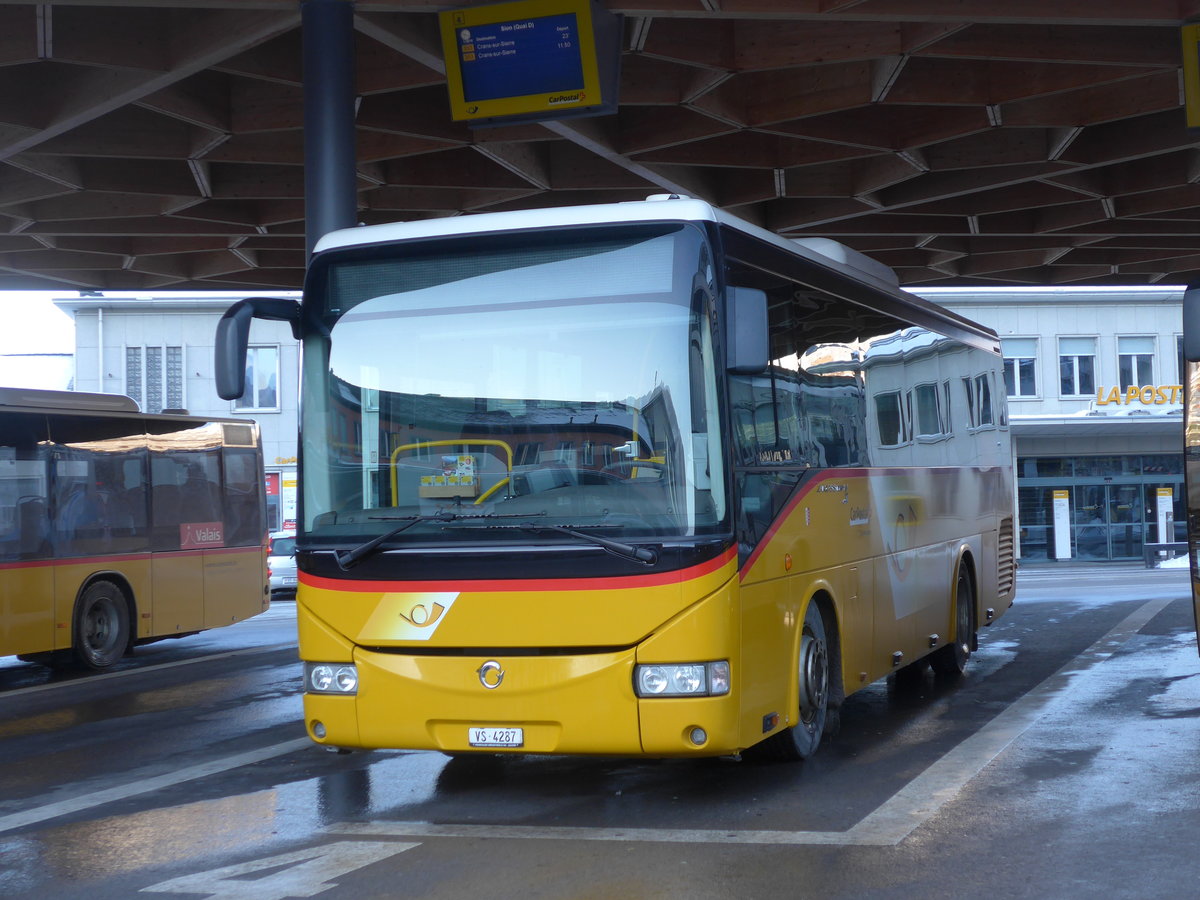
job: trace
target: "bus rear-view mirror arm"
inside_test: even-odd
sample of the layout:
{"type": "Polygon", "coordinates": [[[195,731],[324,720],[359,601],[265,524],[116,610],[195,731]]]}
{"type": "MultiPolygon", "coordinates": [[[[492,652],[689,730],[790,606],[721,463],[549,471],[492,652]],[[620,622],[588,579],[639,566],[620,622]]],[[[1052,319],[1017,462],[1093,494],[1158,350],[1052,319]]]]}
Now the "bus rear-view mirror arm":
{"type": "Polygon", "coordinates": [[[245,387],[245,373],[251,319],[256,318],[289,322],[294,337],[300,339],[300,306],[297,301],[279,298],[254,297],[237,301],[226,310],[217,326],[215,346],[215,377],[218,396],[225,400],[234,400],[242,397],[245,387]]]}
{"type": "Polygon", "coordinates": [[[759,374],[767,369],[769,362],[768,306],[765,292],[752,288],[731,286],[726,289],[726,337],[728,350],[727,365],[728,371],[735,374],[759,374]]]}

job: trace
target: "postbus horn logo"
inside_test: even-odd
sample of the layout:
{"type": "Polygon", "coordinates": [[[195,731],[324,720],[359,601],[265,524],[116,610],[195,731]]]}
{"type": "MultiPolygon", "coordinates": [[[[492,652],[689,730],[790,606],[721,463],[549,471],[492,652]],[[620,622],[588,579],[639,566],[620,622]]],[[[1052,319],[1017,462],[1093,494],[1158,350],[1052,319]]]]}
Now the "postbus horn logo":
{"type": "Polygon", "coordinates": [[[413,626],[419,628],[425,628],[433,626],[441,617],[445,610],[443,605],[435,601],[431,605],[431,609],[421,602],[414,604],[407,614],[399,613],[400,617],[413,626]]]}

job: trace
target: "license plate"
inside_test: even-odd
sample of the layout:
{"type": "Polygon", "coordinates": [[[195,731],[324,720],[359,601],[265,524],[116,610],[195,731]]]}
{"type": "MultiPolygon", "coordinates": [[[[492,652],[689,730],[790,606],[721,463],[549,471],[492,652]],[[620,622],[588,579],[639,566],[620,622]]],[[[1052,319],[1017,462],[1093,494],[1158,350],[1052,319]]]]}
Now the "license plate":
{"type": "Polygon", "coordinates": [[[286,576],[282,578],[284,586],[293,586],[297,584],[297,577],[286,577],[286,576]]]}
{"type": "Polygon", "coordinates": [[[523,728],[469,727],[468,732],[468,741],[470,746],[477,747],[523,747],[523,728]]]}

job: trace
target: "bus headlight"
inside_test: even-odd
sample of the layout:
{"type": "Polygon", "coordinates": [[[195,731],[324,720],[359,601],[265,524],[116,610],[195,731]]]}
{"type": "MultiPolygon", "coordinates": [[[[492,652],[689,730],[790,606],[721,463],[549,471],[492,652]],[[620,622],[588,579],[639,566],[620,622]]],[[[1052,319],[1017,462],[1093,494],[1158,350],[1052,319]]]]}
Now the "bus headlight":
{"type": "Polygon", "coordinates": [[[357,693],[358,679],[356,667],[352,664],[324,663],[304,663],[304,687],[306,692],[316,693],[349,695],[357,693]]]}
{"type": "Polygon", "coordinates": [[[639,697],[719,696],[730,692],[730,668],[727,660],[705,663],[635,665],[634,675],[635,689],[639,697]]]}

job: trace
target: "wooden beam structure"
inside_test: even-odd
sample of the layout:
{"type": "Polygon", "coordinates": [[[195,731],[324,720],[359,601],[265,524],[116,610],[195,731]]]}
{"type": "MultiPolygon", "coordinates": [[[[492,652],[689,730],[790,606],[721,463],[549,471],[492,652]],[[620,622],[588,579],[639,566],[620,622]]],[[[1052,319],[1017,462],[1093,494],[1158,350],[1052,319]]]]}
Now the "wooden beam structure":
{"type": "MultiPolygon", "coordinates": [[[[474,129],[450,119],[436,13],[459,4],[412,0],[354,0],[356,219],[374,223],[553,205],[634,200],[666,190],[696,196],[787,236],[832,236],[894,267],[905,285],[1178,284],[1200,279],[1200,151],[1183,115],[1180,26],[1200,15],[1198,0],[606,0],[625,19],[619,108],[607,117],[474,129]]],[[[17,0],[0,3],[0,290],[260,290],[299,288],[305,263],[303,43],[300,0],[17,0]]]]}

